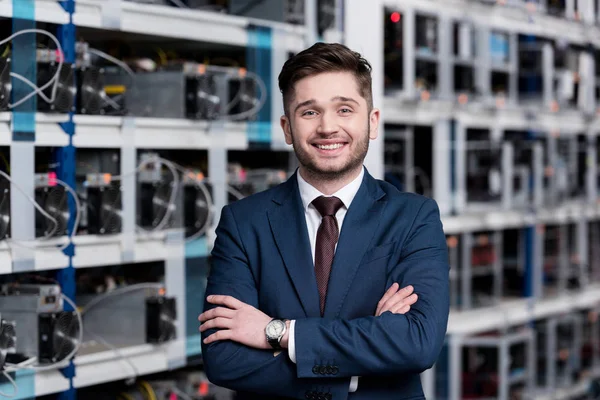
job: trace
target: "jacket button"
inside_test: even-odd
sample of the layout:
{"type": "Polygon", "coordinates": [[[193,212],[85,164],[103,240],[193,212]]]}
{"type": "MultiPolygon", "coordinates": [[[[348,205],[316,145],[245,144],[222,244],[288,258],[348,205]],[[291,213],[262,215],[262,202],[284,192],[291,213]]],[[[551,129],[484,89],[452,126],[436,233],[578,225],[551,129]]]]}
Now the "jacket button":
{"type": "Polygon", "coordinates": [[[332,369],[332,373],[333,375],[337,375],[339,372],[339,368],[337,366],[333,366],[332,369]]]}
{"type": "Polygon", "coordinates": [[[331,393],[327,393],[325,396],[325,399],[328,400],[332,400],[333,397],[331,393]]]}
{"type": "Polygon", "coordinates": [[[307,391],[305,394],[305,399],[310,400],[311,400],[312,397],[311,392],[307,391]]]}
{"type": "Polygon", "coordinates": [[[317,375],[318,374],[320,373],[320,370],[319,366],[314,366],[312,370],[313,374],[317,375]]]}
{"type": "Polygon", "coordinates": [[[332,366],[328,365],[327,367],[326,365],[326,373],[327,375],[331,375],[332,373],[332,366]]]}
{"type": "Polygon", "coordinates": [[[320,369],[320,373],[321,375],[325,375],[326,373],[327,368],[325,366],[321,366],[320,369]]]}

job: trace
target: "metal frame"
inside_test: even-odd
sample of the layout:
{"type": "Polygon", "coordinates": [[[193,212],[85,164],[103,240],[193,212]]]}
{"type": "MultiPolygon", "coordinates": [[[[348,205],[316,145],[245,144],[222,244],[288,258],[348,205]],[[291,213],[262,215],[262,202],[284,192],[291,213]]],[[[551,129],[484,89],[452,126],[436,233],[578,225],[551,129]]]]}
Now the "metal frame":
{"type": "Polygon", "coordinates": [[[498,361],[498,372],[499,376],[498,395],[497,400],[508,400],[510,392],[509,388],[512,384],[525,382],[527,393],[532,393],[534,389],[535,365],[535,336],[533,330],[529,328],[524,328],[521,332],[500,334],[492,336],[452,336],[449,341],[449,364],[448,369],[450,376],[448,380],[449,384],[449,393],[448,400],[458,400],[462,399],[462,373],[463,369],[462,356],[462,349],[465,347],[478,347],[497,348],[500,354],[498,361]],[[526,358],[527,372],[521,375],[513,377],[510,376],[510,346],[522,343],[528,346],[526,358]]]}

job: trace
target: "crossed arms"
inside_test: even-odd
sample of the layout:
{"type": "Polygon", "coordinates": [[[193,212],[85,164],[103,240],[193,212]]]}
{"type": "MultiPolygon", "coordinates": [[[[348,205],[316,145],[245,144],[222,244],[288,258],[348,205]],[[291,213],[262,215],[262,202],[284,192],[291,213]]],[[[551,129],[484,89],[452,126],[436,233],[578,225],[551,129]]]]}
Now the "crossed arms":
{"type": "Polygon", "coordinates": [[[431,367],[437,359],[446,331],[448,311],[448,274],[447,249],[436,203],[428,198],[423,204],[401,250],[400,262],[391,268],[387,276],[388,297],[381,302],[376,315],[350,320],[313,318],[297,319],[295,325],[296,365],[291,361],[285,352],[275,356],[265,340],[264,328],[271,318],[258,309],[258,295],[233,213],[228,206],[223,209],[217,233],[218,237],[213,254],[213,267],[208,282],[207,295],[218,296],[205,303],[205,313],[200,316],[203,342],[203,355],[208,378],[215,384],[239,391],[247,391],[275,396],[298,397],[315,387],[327,387],[331,393],[347,393],[350,377],[418,373],[431,367]],[[411,306],[411,312],[400,313],[406,305],[396,301],[396,309],[392,308],[395,301],[406,294],[394,295],[398,288],[412,282],[419,300],[411,306]],[[321,375],[313,371],[315,360],[334,360],[339,368],[335,377],[321,375]],[[401,285],[391,287],[396,282],[401,285]]]}

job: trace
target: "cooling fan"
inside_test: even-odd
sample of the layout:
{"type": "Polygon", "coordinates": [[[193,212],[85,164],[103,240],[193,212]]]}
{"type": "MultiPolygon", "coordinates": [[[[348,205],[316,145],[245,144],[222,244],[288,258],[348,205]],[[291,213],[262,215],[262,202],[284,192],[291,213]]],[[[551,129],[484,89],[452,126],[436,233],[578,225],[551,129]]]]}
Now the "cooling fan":
{"type": "Polygon", "coordinates": [[[147,343],[163,343],[172,340],[176,338],[176,320],[177,318],[175,298],[160,296],[146,298],[146,339],[147,343]]]}
{"type": "Polygon", "coordinates": [[[9,235],[10,231],[10,183],[4,179],[0,181],[0,240],[4,239],[9,235]]]}
{"type": "Polygon", "coordinates": [[[81,327],[80,327],[75,312],[62,312],[42,314],[39,315],[40,323],[40,341],[39,348],[40,352],[38,356],[40,363],[55,363],[65,359],[77,346],[81,327]]]}
{"type": "Polygon", "coordinates": [[[113,185],[108,185],[97,187],[87,187],[86,209],[87,213],[87,226],[89,234],[112,234],[121,232],[122,218],[122,210],[121,191],[119,186],[113,185]]]}
{"type": "MultiPolygon", "coordinates": [[[[217,88],[214,75],[209,73],[204,73],[195,78],[197,86],[196,91],[196,103],[194,108],[191,104],[188,109],[192,110],[196,107],[196,118],[206,120],[212,120],[218,118],[220,111],[221,100],[217,93],[217,88]]],[[[194,94],[189,92],[187,101],[189,102],[194,100],[194,94]]]]}
{"type": "Polygon", "coordinates": [[[77,70],[77,113],[84,114],[96,115],[100,114],[106,102],[106,95],[104,91],[104,73],[103,69],[94,67],[83,67],[77,70]]]}
{"type": "Polygon", "coordinates": [[[0,58],[0,111],[8,110],[11,97],[12,83],[11,84],[10,69],[11,69],[10,60],[6,58],[0,58]]]}
{"type": "Polygon", "coordinates": [[[44,186],[42,187],[37,187],[35,193],[35,200],[47,213],[55,219],[57,223],[55,228],[55,223],[44,216],[36,209],[36,237],[62,236],[66,234],[70,214],[68,204],[68,193],[63,187],[57,186],[44,186]]]}
{"type": "MultiPolygon", "coordinates": [[[[57,81],[44,90],[44,94],[49,98],[51,98],[54,85],[56,84],[56,95],[53,103],[49,104],[40,98],[38,102],[38,109],[41,111],[66,112],[75,111],[75,96],[77,92],[77,88],[75,82],[75,73],[73,64],[63,63],[60,70],[57,81]]],[[[58,67],[58,63],[38,63],[38,68],[37,77],[38,87],[44,86],[53,78],[57,71],[58,67]]]]}
{"type": "Polygon", "coordinates": [[[174,222],[174,216],[177,208],[176,204],[170,204],[171,194],[174,189],[172,181],[163,181],[157,184],[156,190],[152,198],[152,210],[153,217],[151,226],[154,228],[160,225],[167,213],[171,214],[167,217],[168,222],[163,226],[168,227],[172,227],[174,222]]]}
{"type": "Polygon", "coordinates": [[[211,195],[205,184],[206,192],[199,187],[201,183],[194,177],[187,178],[184,174],[183,184],[184,188],[183,193],[184,198],[183,203],[183,210],[185,229],[185,234],[186,238],[196,237],[202,234],[201,230],[206,226],[210,217],[210,207],[212,199],[206,197],[211,195]]]}
{"type": "Polygon", "coordinates": [[[4,320],[0,320],[0,369],[1,371],[5,363],[7,354],[10,352],[14,352],[16,344],[16,334],[14,325],[4,320]]]}

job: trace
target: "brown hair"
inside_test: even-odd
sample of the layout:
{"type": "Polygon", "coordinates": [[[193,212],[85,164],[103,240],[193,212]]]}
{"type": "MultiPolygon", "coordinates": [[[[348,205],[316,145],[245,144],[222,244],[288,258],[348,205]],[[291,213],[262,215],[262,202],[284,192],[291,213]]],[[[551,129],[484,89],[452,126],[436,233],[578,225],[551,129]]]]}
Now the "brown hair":
{"type": "Polygon", "coordinates": [[[279,88],[283,95],[284,109],[287,115],[289,106],[294,94],[294,85],[301,79],[321,73],[332,72],[349,72],[353,73],[357,81],[359,93],[366,100],[369,111],[373,108],[372,91],[371,64],[358,53],[341,44],[335,43],[317,43],[297,54],[286,61],[279,75],[279,88]]]}

